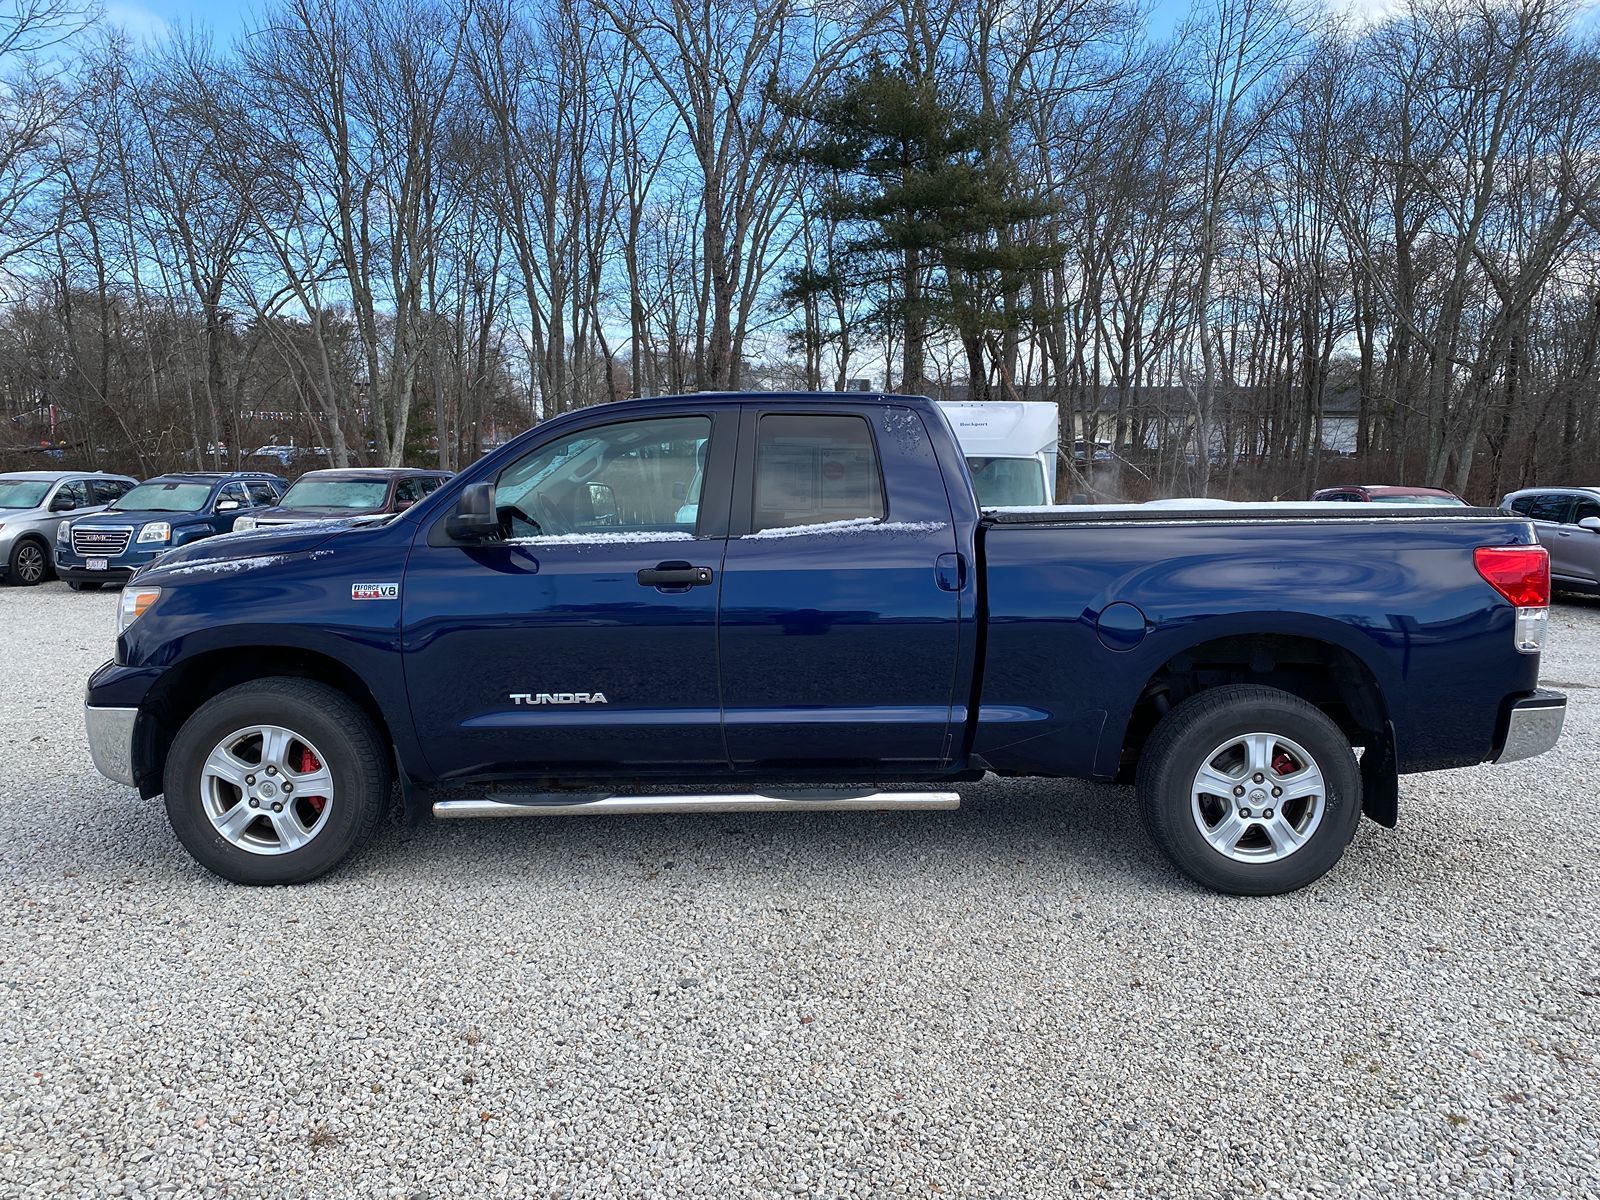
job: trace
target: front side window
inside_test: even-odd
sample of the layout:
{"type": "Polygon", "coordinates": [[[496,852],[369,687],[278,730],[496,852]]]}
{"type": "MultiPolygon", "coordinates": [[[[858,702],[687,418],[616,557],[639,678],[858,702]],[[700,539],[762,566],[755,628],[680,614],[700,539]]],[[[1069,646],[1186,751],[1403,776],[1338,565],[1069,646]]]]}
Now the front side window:
{"type": "Polygon", "coordinates": [[[407,507],[421,499],[424,494],[421,478],[411,477],[400,480],[397,484],[395,491],[395,501],[397,509],[407,507]]]}
{"type": "Polygon", "coordinates": [[[224,486],[219,492],[217,499],[218,506],[224,502],[231,502],[242,508],[250,506],[247,493],[242,484],[233,483],[224,486]]]}
{"type": "Polygon", "coordinates": [[[1580,498],[1576,503],[1573,510],[1568,519],[1571,523],[1576,524],[1587,518],[1600,517],[1600,499],[1590,499],[1580,498]]]}
{"type": "Polygon", "coordinates": [[[630,533],[657,533],[672,536],[692,535],[697,525],[706,448],[710,441],[711,420],[704,416],[682,416],[614,423],[566,436],[538,448],[503,471],[496,482],[496,499],[504,536],[511,538],[630,533]]]}
{"type": "Polygon", "coordinates": [[[212,490],[209,483],[187,483],[152,481],[133,488],[113,506],[117,511],[132,512],[197,512],[204,508],[212,490]]]}
{"type": "Polygon", "coordinates": [[[278,505],[278,497],[276,491],[268,484],[264,482],[247,484],[247,491],[253,504],[258,507],[271,507],[278,505]]]}
{"type": "Polygon", "coordinates": [[[305,476],[290,487],[281,502],[284,507],[293,508],[369,511],[381,508],[385,502],[389,486],[387,480],[333,479],[305,476]]]}
{"type": "Polygon", "coordinates": [[[86,480],[69,480],[60,486],[52,502],[54,508],[65,511],[71,508],[82,508],[90,505],[90,491],[86,480]]]}
{"type": "Polygon", "coordinates": [[[758,427],[752,531],[865,519],[882,519],[885,515],[884,491],[868,422],[858,415],[764,414],[758,427]]]}

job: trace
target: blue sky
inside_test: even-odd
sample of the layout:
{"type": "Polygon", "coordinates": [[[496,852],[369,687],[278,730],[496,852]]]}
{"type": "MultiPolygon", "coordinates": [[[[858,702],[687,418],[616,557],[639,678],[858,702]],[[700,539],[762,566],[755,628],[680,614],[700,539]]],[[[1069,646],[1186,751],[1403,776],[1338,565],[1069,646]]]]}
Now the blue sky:
{"type": "MultiPolygon", "coordinates": [[[[104,0],[107,15],[135,36],[161,36],[170,28],[196,23],[209,27],[224,41],[248,24],[250,15],[263,8],[266,0],[104,0]]],[[[1153,6],[1150,24],[1152,33],[1159,35],[1170,31],[1189,9],[1189,0],[1150,0],[1153,6]]]]}

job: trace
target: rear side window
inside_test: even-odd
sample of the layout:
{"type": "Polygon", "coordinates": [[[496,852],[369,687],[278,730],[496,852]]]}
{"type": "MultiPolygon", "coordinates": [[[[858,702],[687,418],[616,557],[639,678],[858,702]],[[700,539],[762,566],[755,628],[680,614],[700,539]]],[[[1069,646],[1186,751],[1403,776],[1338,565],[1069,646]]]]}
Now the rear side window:
{"type": "Polygon", "coordinates": [[[851,415],[795,414],[767,414],[760,419],[757,440],[752,531],[857,519],[882,519],[886,514],[883,485],[870,428],[864,418],[851,415]]]}
{"type": "Polygon", "coordinates": [[[1532,501],[1525,514],[1534,520],[1549,522],[1561,522],[1572,504],[1572,497],[1557,493],[1547,493],[1531,497],[1532,501]]]}

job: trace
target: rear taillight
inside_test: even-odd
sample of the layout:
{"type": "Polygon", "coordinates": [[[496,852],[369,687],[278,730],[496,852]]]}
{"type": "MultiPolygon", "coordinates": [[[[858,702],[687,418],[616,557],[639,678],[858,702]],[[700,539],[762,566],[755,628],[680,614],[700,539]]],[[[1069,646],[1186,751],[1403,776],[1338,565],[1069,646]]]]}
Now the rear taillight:
{"type": "Polygon", "coordinates": [[[1548,552],[1541,545],[1504,547],[1478,547],[1475,551],[1475,564],[1479,574],[1507,600],[1518,607],[1545,607],[1550,603],[1551,588],[1548,552]]]}
{"type": "Polygon", "coordinates": [[[1537,653],[1543,648],[1548,624],[1548,608],[1551,596],[1551,582],[1548,553],[1542,546],[1478,547],[1475,551],[1475,564],[1480,576],[1517,609],[1514,637],[1517,650],[1526,653],[1537,653]]]}

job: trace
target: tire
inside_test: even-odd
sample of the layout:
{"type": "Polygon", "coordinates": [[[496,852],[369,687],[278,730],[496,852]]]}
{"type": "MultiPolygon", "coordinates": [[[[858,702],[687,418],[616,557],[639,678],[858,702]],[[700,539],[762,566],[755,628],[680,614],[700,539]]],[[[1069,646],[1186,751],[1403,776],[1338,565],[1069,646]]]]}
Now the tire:
{"type": "Polygon", "coordinates": [[[95,582],[75,581],[68,581],[68,585],[69,589],[75,592],[98,592],[102,589],[103,585],[95,582]]]}
{"type": "Polygon", "coordinates": [[[1256,685],[1230,685],[1204,691],[1177,706],[1158,723],[1143,751],[1138,768],[1137,791],[1145,825],[1153,841],[1183,873],[1211,889],[1238,895],[1275,895],[1302,888],[1329,871],[1351,840],[1362,813],[1359,766],[1347,738],[1329,717],[1307,701],[1278,689],[1256,685]]]}
{"type": "Polygon", "coordinates": [[[390,798],[391,776],[386,745],[363,710],[341,692],[314,680],[270,677],[237,686],[207,701],[185,722],[171,746],[164,774],[165,805],[172,828],[191,855],[210,871],[233,882],[250,885],[294,884],[316,879],[366,847],[381,821],[390,798]],[[289,797],[294,781],[301,783],[300,795],[289,797]],[[288,763],[282,771],[268,769],[275,761],[288,763]],[[283,748],[270,752],[267,737],[283,748]]]}
{"type": "Polygon", "coordinates": [[[34,586],[49,579],[53,572],[48,548],[35,537],[22,537],[14,545],[9,562],[8,580],[16,586],[34,586]]]}

